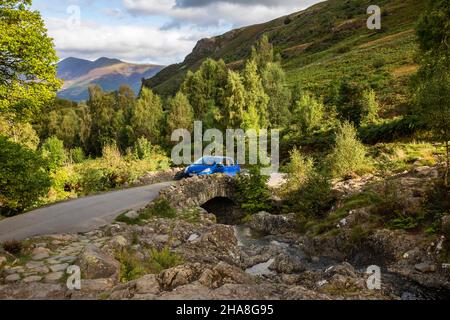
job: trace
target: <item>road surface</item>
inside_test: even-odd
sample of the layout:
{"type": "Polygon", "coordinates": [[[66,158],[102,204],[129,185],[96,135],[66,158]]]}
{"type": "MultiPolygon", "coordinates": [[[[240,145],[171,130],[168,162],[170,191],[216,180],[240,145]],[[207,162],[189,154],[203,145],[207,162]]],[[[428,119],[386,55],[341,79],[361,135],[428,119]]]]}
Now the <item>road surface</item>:
{"type": "Polygon", "coordinates": [[[90,231],[113,222],[117,216],[127,210],[138,210],[143,208],[152,200],[156,198],[160,190],[171,185],[172,181],[153,185],[116,191],[99,195],[82,198],[60,203],[50,206],[38,209],[31,212],[6,219],[0,221],[0,242],[13,239],[18,240],[40,235],[44,235],[68,233],[81,233],[90,231]]]}

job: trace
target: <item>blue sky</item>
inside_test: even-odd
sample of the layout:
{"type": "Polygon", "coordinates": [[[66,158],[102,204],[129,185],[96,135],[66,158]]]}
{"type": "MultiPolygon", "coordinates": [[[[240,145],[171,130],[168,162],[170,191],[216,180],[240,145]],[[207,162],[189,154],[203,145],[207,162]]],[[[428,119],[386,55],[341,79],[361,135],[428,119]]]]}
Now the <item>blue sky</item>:
{"type": "Polygon", "coordinates": [[[108,0],[33,0],[33,8],[40,11],[46,23],[49,34],[54,40],[59,57],[63,59],[70,56],[92,60],[102,57],[118,58],[129,62],[161,64],[165,65],[182,61],[200,39],[221,34],[234,28],[266,21],[304,9],[319,0],[108,0]]]}

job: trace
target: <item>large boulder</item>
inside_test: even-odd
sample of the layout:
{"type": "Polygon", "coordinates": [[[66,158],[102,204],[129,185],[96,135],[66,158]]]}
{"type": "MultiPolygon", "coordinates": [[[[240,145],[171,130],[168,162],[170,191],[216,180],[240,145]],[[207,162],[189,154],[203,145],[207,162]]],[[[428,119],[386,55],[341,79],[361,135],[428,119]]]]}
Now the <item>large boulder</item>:
{"type": "Polygon", "coordinates": [[[84,250],[79,258],[78,265],[81,267],[83,279],[103,279],[110,278],[118,281],[120,270],[120,263],[116,260],[103,252],[97,247],[93,245],[88,245],[84,250]]]}
{"type": "Polygon", "coordinates": [[[289,256],[285,254],[281,254],[276,257],[274,261],[269,267],[270,270],[275,271],[282,274],[288,274],[299,273],[305,271],[306,269],[305,265],[300,261],[289,256]]]}
{"type": "Polygon", "coordinates": [[[296,225],[295,218],[295,214],[283,215],[273,215],[269,213],[265,212],[260,212],[252,217],[252,219],[249,223],[250,228],[258,232],[266,234],[273,235],[282,234],[294,230],[296,225]]]}

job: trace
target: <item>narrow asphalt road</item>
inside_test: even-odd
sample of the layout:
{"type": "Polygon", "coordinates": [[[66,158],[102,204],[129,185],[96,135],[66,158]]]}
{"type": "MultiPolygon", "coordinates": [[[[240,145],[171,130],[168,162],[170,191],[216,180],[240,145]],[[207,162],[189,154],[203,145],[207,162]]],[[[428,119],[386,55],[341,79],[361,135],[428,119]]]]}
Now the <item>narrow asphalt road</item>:
{"type": "Polygon", "coordinates": [[[136,210],[144,208],[148,203],[157,197],[160,190],[171,185],[171,182],[122,190],[112,192],[78,199],[60,203],[0,221],[0,242],[13,239],[20,240],[34,236],[67,233],[80,233],[90,231],[113,222],[116,217],[127,210],[136,210]]]}

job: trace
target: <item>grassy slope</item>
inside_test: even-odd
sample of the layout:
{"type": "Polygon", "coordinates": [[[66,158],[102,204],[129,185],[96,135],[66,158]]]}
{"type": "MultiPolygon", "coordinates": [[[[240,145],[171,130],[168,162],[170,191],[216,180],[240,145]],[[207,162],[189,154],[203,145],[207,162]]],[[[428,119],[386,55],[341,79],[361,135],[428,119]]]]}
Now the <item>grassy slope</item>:
{"type": "Polygon", "coordinates": [[[324,92],[332,82],[347,77],[370,84],[378,93],[385,112],[389,115],[393,108],[397,109],[405,101],[408,77],[416,70],[413,59],[415,46],[413,29],[419,15],[422,11],[423,5],[420,1],[410,0],[381,0],[377,3],[382,9],[382,31],[369,31],[366,26],[367,8],[373,2],[365,0],[330,0],[315,5],[306,10],[262,24],[238,29],[199,44],[183,63],[171,66],[152,79],[147,80],[146,84],[160,94],[165,95],[173,94],[178,88],[187,70],[197,68],[205,58],[210,57],[217,59],[221,58],[231,65],[235,66],[249,55],[251,47],[264,33],[268,34],[277,51],[283,55],[283,66],[287,72],[289,85],[293,87],[299,83],[304,87],[319,93],[324,92]]]}

